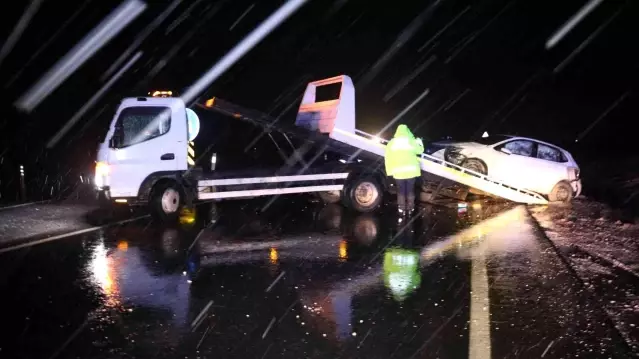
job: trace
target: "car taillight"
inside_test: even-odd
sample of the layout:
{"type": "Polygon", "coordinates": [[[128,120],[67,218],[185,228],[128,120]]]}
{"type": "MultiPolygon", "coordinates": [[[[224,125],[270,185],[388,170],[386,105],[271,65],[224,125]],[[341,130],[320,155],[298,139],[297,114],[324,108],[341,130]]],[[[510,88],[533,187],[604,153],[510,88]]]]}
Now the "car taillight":
{"type": "Polygon", "coordinates": [[[569,180],[578,180],[579,178],[580,171],[579,168],[570,167],[569,169],[568,167],[568,174],[569,180]]]}

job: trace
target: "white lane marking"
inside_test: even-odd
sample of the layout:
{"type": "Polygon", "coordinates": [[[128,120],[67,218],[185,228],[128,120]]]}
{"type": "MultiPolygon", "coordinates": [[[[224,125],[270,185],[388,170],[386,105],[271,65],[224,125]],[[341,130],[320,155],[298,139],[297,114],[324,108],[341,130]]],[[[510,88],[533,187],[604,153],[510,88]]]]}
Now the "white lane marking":
{"type": "Polygon", "coordinates": [[[131,222],[136,221],[143,218],[149,217],[149,215],[145,215],[121,221],[108,224],[102,226],[98,226],[76,231],[58,235],[33,241],[17,245],[4,248],[0,248],[0,254],[12,251],[45,243],[69,237],[81,234],[89,233],[97,230],[109,227],[123,224],[131,222]]]}
{"type": "Polygon", "coordinates": [[[42,200],[44,201],[39,201],[24,203],[13,205],[6,206],[0,207],[0,211],[10,209],[28,206],[32,205],[46,203],[51,201],[49,200],[42,200]]]}
{"type": "Polygon", "coordinates": [[[490,315],[489,288],[486,264],[484,254],[481,253],[472,260],[471,283],[470,323],[469,346],[469,359],[491,359],[490,315]]]}
{"type": "Polygon", "coordinates": [[[224,185],[232,185],[249,184],[266,183],[289,182],[310,181],[314,181],[336,179],[344,179],[348,177],[349,173],[328,173],[326,174],[302,175],[281,176],[265,177],[239,178],[210,180],[203,180],[198,182],[199,187],[205,186],[224,185]]]}

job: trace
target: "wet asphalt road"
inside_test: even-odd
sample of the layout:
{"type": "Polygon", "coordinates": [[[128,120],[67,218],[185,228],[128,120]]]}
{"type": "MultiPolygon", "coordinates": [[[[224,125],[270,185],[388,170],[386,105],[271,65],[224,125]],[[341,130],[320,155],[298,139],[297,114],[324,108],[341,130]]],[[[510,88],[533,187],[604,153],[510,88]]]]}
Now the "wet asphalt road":
{"type": "Polygon", "coordinates": [[[0,254],[0,279],[3,335],[0,339],[0,358],[485,358],[630,358],[626,345],[600,309],[537,230],[525,207],[486,204],[465,209],[426,206],[408,225],[398,222],[389,209],[375,215],[354,215],[337,206],[285,203],[258,215],[252,205],[237,202],[223,207],[217,224],[207,227],[202,212],[194,223],[165,228],[146,219],[0,254]]]}

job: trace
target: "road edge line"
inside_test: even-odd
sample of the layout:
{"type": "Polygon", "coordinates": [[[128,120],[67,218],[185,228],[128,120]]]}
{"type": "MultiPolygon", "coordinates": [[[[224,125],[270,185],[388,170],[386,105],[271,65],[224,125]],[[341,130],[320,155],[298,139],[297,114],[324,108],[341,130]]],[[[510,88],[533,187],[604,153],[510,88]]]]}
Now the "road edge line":
{"type": "Polygon", "coordinates": [[[100,226],[92,227],[84,229],[66,233],[45,238],[32,241],[2,248],[0,248],[0,254],[10,252],[16,250],[50,242],[69,237],[73,236],[92,232],[100,229],[107,228],[112,226],[124,224],[139,220],[150,216],[148,215],[144,215],[100,226]]]}
{"type": "Polygon", "coordinates": [[[52,200],[45,200],[41,201],[35,201],[31,202],[23,203],[12,205],[4,206],[0,207],[0,211],[8,210],[16,208],[24,207],[33,205],[49,203],[50,202],[52,202],[52,200]]]}

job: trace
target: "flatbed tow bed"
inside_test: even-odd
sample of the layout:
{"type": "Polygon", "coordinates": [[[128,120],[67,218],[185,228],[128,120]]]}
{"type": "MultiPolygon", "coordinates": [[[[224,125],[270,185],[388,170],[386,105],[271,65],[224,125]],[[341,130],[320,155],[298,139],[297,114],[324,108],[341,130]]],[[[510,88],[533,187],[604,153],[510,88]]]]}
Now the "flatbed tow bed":
{"type": "MultiPolygon", "coordinates": [[[[254,124],[268,131],[275,131],[298,138],[304,138],[309,141],[323,142],[333,150],[338,150],[349,157],[348,162],[358,157],[376,155],[379,160],[383,159],[386,145],[388,141],[379,137],[354,128],[355,121],[354,112],[354,89],[351,79],[345,75],[309,83],[297,116],[296,127],[279,124],[274,118],[253,110],[247,110],[223,100],[217,98],[209,99],[204,107],[254,124]],[[342,87],[340,97],[335,100],[320,102],[315,102],[315,92],[317,87],[341,82],[342,87]],[[311,122],[311,130],[323,130],[324,134],[303,129],[305,122],[311,122]],[[306,117],[315,119],[310,121],[302,121],[306,117]]],[[[546,198],[537,193],[509,185],[503,182],[443,160],[426,154],[420,154],[422,171],[515,202],[529,204],[548,204],[546,198]]],[[[206,186],[212,182],[202,182],[201,186],[206,186]]]]}
{"type": "MultiPolygon", "coordinates": [[[[261,128],[273,139],[272,134],[281,134],[293,148],[293,154],[285,158],[285,165],[276,169],[262,169],[254,168],[238,172],[214,171],[206,173],[195,166],[195,154],[192,142],[199,130],[199,120],[194,111],[186,108],[180,98],[129,98],[122,101],[104,142],[99,147],[95,178],[97,190],[110,202],[133,205],[150,205],[161,218],[176,217],[180,207],[198,200],[216,200],[297,193],[318,193],[324,201],[333,203],[340,202],[360,212],[369,212],[375,210],[392,184],[384,173],[383,158],[387,141],[355,128],[355,90],[350,76],[342,75],[308,84],[298,111],[294,126],[282,124],[262,112],[245,109],[216,97],[197,106],[224,114],[261,128]],[[317,87],[341,83],[339,97],[333,100],[316,102],[317,87]],[[303,155],[313,150],[313,157],[305,162],[303,155]],[[331,152],[332,160],[325,161],[322,155],[331,152]],[[303,144],[297,148],[293,145],[291,138],[303,144]]],[[[503,182],[423,153],[420,157],[422,171],[514,202],[530,204],[546,204],[547,200],[537,193],[513,187],[503,182]]]]}

